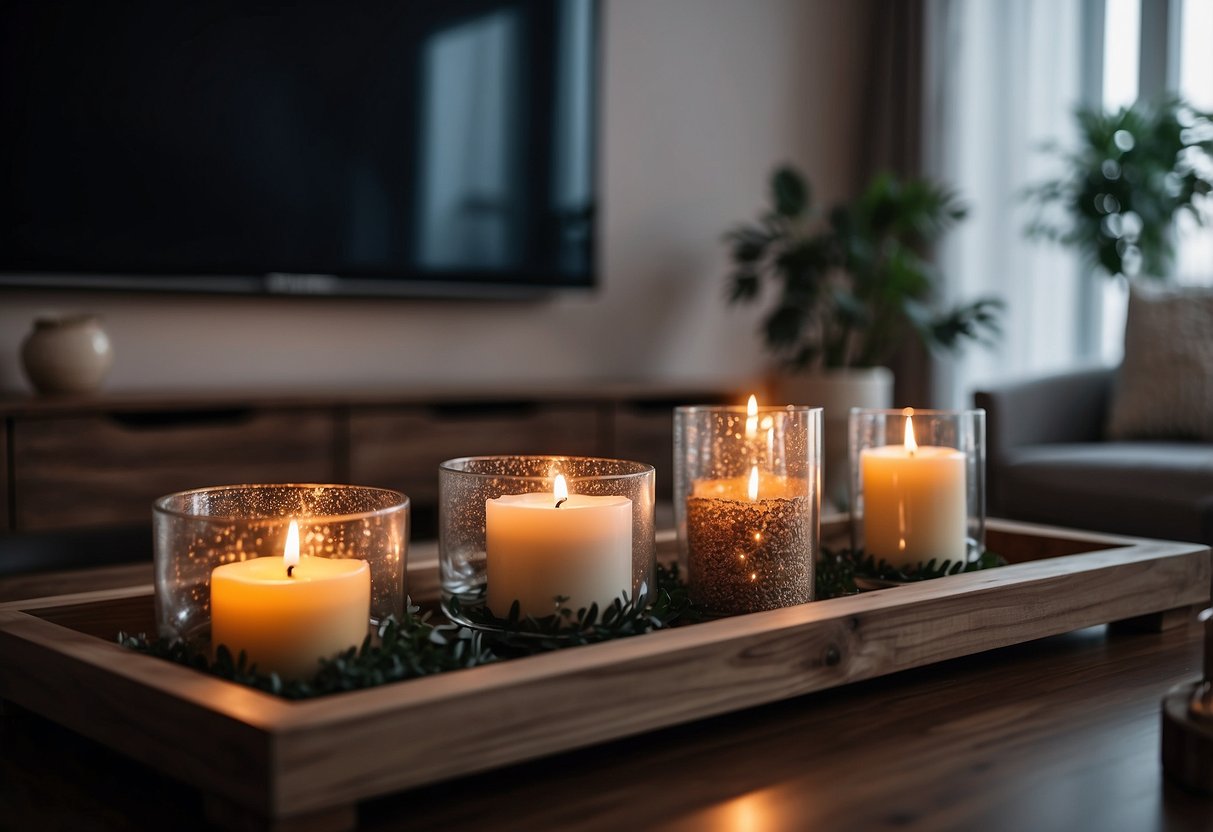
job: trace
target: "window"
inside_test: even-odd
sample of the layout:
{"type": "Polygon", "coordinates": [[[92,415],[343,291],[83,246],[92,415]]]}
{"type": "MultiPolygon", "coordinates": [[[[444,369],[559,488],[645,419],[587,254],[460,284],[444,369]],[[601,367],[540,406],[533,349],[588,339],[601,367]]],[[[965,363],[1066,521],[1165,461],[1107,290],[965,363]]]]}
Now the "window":
{"type": "MultiPolygon", "coordinates": [[[[1177,86],[1180,94],[1198,109],[1213,113],[1213,49],[1210,49],[1209,37],[1213,30],[1213,0],[1180,0],[1179,7],[1178,67],[1179,73],[1177,86]]],[[[1181,283],[1213,285],[1213,228],[1199,226],[1191,217],[1183,216],[1177,224],[1179,237],[1176,276],[1181,283]]],[[[1213,204],[1206,196],[1204,207],[1207,215],[1213,215],[1213,204]]]]}
{"type": "MultiPolygon", "coordinates": [[[[1208,34],[1213,31],[1213,0],[1105,0],[1105,13],[1102,105],[1108,110],[1133,103],[1146,76],[1143,65],[1163,68],[1152,89],[1141,89],[1142,95],[1155,95],[1167,89],[1176,91],[1198,109],[1213,111],[1213,53],[1208,46],[1208,34]],[[1154,18],[1153,23],[1165,35],[1154,38],[1142,23],[1143,9],[1154,18]]],[[[1181,284],[1213,286],[1213,228],[1203,227],[1190,215],[1181,213],[1176,223],[1176,258],[1174,274],[1166,276],[1181,284]]],[[[1127,299],[1125,284],[1106,280],[1096,291],[1094,310],[1098,318],[1099,343],[1095,355],[1105,363],[1119,362],[1123,351],[1123,332],[1127,299]]],[[[1213,217],[1211,201],[1205,198],[1200,206],[1208,217],[1213,217]]]]}
{"type": "MultiPolygon", "coordinates": [[[[997,293],[1008,303],[1004,338],[994,354],[974,349],[957,358],[939,362],[934,398],[940,406],[957,406],[970,400],[972,389],[1012,378],[1033,376],[1082,364],[1119,362],[1122,353],[1127,282],[1092,272],[1071,249],[1025,239],[1026,209],[1019,195],[1032,184],[1055,178],[1062,170],[1039,149],[1045,142],[1068,148],[1077,138],[1072,112],[1080,102],[1111,110],[1172,89],[1200,109],[1213,112],[1213,51],[1208,42],[1213,29],[1213,0],[1019,0],[1002,4],[978,0],[928,0],[927,172],[955,186],[972,204],[971,217],[936,250],[951,300],[997,293]]],[[[1185,217],[1177,223],[1175,273],[1167,276],[1183,283],[1213,285],[1213,230],[1185,217]]],[[[1213,223],[1213,200],[1206,200],[1209,217],[1213,223]]]]}

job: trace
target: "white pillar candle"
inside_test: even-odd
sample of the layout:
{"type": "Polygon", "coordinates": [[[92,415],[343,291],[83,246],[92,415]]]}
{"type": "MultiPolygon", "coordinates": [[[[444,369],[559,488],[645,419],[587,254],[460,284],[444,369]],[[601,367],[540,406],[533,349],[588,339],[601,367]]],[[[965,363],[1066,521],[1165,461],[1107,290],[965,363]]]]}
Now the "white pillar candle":
{"type": "Polygon", "coordinates": [[[226,645],[236,659],[243,650],[261,673],[275,672],[287,679],[308,678],[318,670],[320,658],[330,658],[353,646],[359,646],[367,635],[370,613],[370,570],[367,561],[357,559],[299,558],[298,523],[291,521],[283,558],[264,557],[217,566],[211,573],[210,593],[213,646],[226,645]]]}
{"type": "Polygon", "coordinates": [[[905,443],[861,450],[861,471],[863,491],[863,522],[866,553],[896,566],[907,566],[932,559],[957,561],[966,559],[967,499],[964,452],[954,448],[916,445],[911,418],[906,418],[905,443]]]}
{"type": "Polygon", "coordinates": [[[557,490],[566,487],[563,476],[558,476],[554,492],[507,495],[486,501],[487,605],[496,617],[506,618],[515,599],[519,602],[521,616],[543,617],[554,613],[556,595],[569,598],[565,605],[573,611],[597,603],[601,611],[624,592],[632,593],[632,501],[625,497],[557,494],[557,490]]]}

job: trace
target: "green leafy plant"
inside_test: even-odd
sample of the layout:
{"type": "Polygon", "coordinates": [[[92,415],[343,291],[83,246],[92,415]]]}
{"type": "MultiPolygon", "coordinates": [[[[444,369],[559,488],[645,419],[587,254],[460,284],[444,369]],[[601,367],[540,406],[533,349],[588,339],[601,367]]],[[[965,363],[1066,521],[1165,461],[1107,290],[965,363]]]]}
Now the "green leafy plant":
{"type": "Polygon", "coordinates": [[[1045,149],[1064,161],[1066,172],[1062,177],[1033,186],[1025,192],[1025,196],[1038,210],[1026,230],[1030,237],[1047,239],[1077,248],[1089,264],[1112,276],[1163,278],[1170,272],[1174,257],[1173,222],[1180,213],[1188,213],[1201,225],[1205,220],[1198,201],[1213,189],[1213,119],[1174,96],[1151,102],[1141,101],[1113,112],[1081,107],[1075,113],[1080,135],[1077,148],[1068,152],[1051,143],[1045,149]]]}
{"type": "Polygon", "coordinates": [[[810,185],[798,171],[786,166],[774,170],[770,182],[771,208],[755,222],[740,225],[726,234],[733,264],[729,294],[731,303],[750,303],[760,298],[764,282],[775,284],[776,297],[762,324],[766,346],[787,369],[871,367],[885,362],[913,335],[930,347],[957,349],[966,341],[990,343],[999,333],[1000,300],[987,298],[941,310],[937,306],[938,278],[923,252],[966,215],[967,210],[951,189],[922,179],[899,180],[889,175],[878,176],[853,203],[837,205],[824,217],[813,210],[810,185]]]}

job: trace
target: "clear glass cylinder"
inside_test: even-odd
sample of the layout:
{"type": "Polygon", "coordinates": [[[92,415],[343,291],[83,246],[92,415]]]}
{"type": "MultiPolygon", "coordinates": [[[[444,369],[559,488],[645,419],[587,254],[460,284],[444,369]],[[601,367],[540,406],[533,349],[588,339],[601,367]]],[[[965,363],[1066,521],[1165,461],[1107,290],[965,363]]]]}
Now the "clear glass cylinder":
{"type": "Polygon", "coordinates": [[[719,614],[747,613],[804,603],[813,600],[815,563],[818,549],[820,515],[822,408],[798,406],[762,407],[751,417],[745,407],[689,406],[675,409],[675,511],[681,560],[685,567],[691,600],[701,608],[719,614]]]}
{"type": "Polygon", "coordinates": [[[211,575],[221,565],[263,558],[283,559],[291,520],[298,524],[300,558],[359,559],[368,563],[370,576],[370,625],[403,613],[409,520],[409,499],[397,491],[346,485],[318,484],[253,484],[202,488],[163,496],[153,503],[156,619],[160,636],[184,640],[201,649],[209,649],[211,632],[211,575]]]}
{"type": "Polygon", "coordinates": [[[493,617],[505,619],[516,600],[520,615],[538,618],[555,613],[557,596],[566,598],[565,607],[574,610],[596,602],[602,608],[626,591],[631,599],[653,586],[655,563],[655,471],[652,465],[631,461],[586,457],[544,456],[480,456],[448,460],[439,465],[439,552],[442,592],[450,616],[468,626],[481,626],[484,616],[466,617],[463,612],[486,606],[493,617]],[[562,502],[555,492],[558,474],[567,483],[568,499],[562,502]]]}
{"type": "Polygon", "coordinates": [[[985,411],[980,409],[958,410],[883,409],[852,409],[849,424],[849,457],[851,469],[851,526],[853,547],[899,568],[913,568],[934,558],[937,563],[975,560],[984,550],[985,512],[985,411]]]}

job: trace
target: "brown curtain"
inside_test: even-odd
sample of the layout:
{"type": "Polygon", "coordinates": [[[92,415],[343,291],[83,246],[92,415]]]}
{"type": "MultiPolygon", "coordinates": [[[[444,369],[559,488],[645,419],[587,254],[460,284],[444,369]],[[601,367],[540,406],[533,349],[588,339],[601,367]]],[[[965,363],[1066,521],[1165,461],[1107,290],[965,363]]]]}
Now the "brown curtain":
{"type": "MultiPolygon", "coordinates": [[[[889,172],[902,177],[922,176],[924,169],[922,136],[923,132],[926,17],[926,0],[874,0],[869,8],[868,59],[864,89],[866,110],[863,114],[863,145],[859,161],[858,180],[862,185],[881,172],[889,172]]],[[[910,339],[889,364],[895,375],[894,401],[896,406],[931,406],[931,364],[929,352],[915,339],[910,339]]]]}

